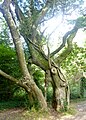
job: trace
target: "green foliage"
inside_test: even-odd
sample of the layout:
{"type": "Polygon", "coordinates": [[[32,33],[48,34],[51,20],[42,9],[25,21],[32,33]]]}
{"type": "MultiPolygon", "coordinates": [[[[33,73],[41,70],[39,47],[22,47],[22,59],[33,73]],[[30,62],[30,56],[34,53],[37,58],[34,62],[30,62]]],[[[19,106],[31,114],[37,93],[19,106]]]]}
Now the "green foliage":
{"type": "Polygon", "coordinates": [[[80,47],[76,45],[78,44],[74,44],[73,46],[73,50],[72,51],[66,59],[66,60],[63,61],[61,67],[62,65],[62,67],[66,72],[66,76],[69,81],[71,93],[71,98],[74,99],[81,97],[80,96],[80,88],[79,81],[77,82],[77,78],[78,80],[80,79],[80,75],[79,75],[76,77],[77,74],[82,71],[86,71],[86,62],[85,64],[86,52],[85,53],[86,49],[85,47],[80,47]]]}
{"type": "MultiPolygon", "coordinates": [[[[12,98],[11,99],[8,99],[7,100],[5,98],[3,98],[3,101],[2,100],[0,100],[0,110],[4,110],[4,109],[16,108],[16,107],[20,107],[20,108],[22,107],[26,109],[31,110],[34,107],[36,109],[40,108],[37,106],[37,103],[34,103],[34,105],[33,106],[31,106],[31,101],[29,101],[29,99],[28,99],[28,94],[26,94],[25,90],[22,89],[22,88],[19,88],[19,87],[13,87],[14,91],[12,98]],[[36,104],[36,106],[34,106],[36,104]]],[[[5,97],[7,97],[6,95],[5,97]]],[[[2,91],[3,92],[3,91],[2,91]]],[[[6,92],[6,91],[5,92],[6,92]]],[[[2,95],[3,96],[3,95],[2,95]]],[[[10,97],[10,96],[9,96],[10,97]]],[[[35,102],[36,102],[36,101],[35,102]]]]}
{"type": "MultiPolygon", "coordinates": [[[[86,89],[86,78],[84,77],[81,78],[81,83],[83,88],[86,89]]],[[[81,87],[81,89],[82,89],[82,88],[81,87]]]]}
{"type": "Polygon", "coordinates": [[[0,44],[10,45],[9,44],[11,45],[12,44],[11,39],[12,38],[8,36],[10,36],[9,29],[4,19],[0,19],[0,27],[1,25],[0,34],[0,44]]]}
{"type": "Polygon", "coordinates": [[[53,92],[52,86],[53,85],[49,84],[47,90],[46,95],[47,93],[47,100],[49,104],[52,100],[53,92]]]}
{"type": "Polygon", "coordinates": [[[12,108],[23,107],[23,105],[21,101],[14,101],[10,100],[12,101],[0,101],[0,110],[11,109],[12,108]]]}
{"type": "Polygon", "coordinates": [[[86,54],[85,55],[86,48],[83,48],[76,45],[78,44],[74,44],[73,46],[73,50],[72,51],[66,59],[66,60],[63,61],[61,65],[64,70],[66,70],[67,74],[67,78],[71,80],[73,75],[74,77],[76,74],[77,73],[82,70],[83,71],[85,71],[86,70],[86,66],[85,62],[86,54]]]}
{"type": "Polygon", "coordinates": [[[25,109],[30,109],[31,107],[31,102],[28,98],[28,95],[25,91],[25,90],[19,87],[13,88],[15,89],[14,92],[12,100],[13,99],[16,103],[17,101],[21,103],[23,107],[27,108],[25,109]]]}
{"type": "Polygon", "coordinates": [[[1,44],[0,47],[0,69],[9,74],[15,77],[20,77],[21,75],[21,73],[19,67],[18,61],[16,57],[16,53],[14,49],[10,47],[3,44],[1,44]]]}
{"type": "Polygon", "coordinates": [[[80,98],[80,87],[78,83],[73,83],[75,84],[71,84],[70,87],[70,98],[73,99],[80,98]]]}
{"type": "MultiPolygon", "coordinates": [[[[0,69],[7,73],[8,74],[12,75],[13,77],[20,78],[21,76],[21,72],[19,68],[18,61],[16,57],[16,54],[14,49],[9,47],[9,46],[2,44],[0,46],[0,69]]],[[[0,97],[1,95],[0,100],[4,100],[11,99],[13,95],[14,91],[14,88],[18,87],[12,83],[12,82],[5,79],[4,77],[0,76],[0,97]]]]}
{"type": "Polygon", "coordinates": [[[80,95],[83,99],[84,98],[86,87],[86,78],[84,77],[82,77],[80,81],[80,95]]]}
{"type": "Polygon", "coordinates": [[[44,71],[38,67],[34,65],[32,65],[31,70],[32,70],[32,74],[34,78],[34,80],[38,87],[43,90],[44,82],[44,78],[45,80],[44,76],[45,78],[44,71]]]}
{"type": "Polygon", "coordinates": [[[39,69],[37,70],[35,70],[33,75],[34,77],[34,79],[37,85],[40,86],[40,84],[43,85],[44,81],[44,73],[39,69]]]}

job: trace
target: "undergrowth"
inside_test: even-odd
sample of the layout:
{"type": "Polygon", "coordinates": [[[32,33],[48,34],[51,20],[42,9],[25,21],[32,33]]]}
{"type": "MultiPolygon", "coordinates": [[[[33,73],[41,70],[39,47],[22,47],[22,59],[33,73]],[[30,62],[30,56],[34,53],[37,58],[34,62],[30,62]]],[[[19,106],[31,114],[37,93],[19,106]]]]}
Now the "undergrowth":
{"type": "Polygon", "coordinates": [[[14,108],[19,107],[23,107],[24,106],[22,102],[23,101],[0,101],[0,110],[4,110],[14,108]]]}

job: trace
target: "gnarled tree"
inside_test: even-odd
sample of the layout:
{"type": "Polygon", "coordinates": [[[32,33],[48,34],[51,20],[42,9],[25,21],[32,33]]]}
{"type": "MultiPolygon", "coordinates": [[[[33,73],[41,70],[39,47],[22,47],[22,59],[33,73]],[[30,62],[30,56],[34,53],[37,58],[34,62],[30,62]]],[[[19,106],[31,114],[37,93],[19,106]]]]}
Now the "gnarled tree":
{"type": "Polygon", "coordinates": [[[61,7],[63,11],[63,12],[68,9],[70,8],[66,7],[67,3],[70,3],[70,1],[68,0],[64,2],[64,0],[60,1],[56,1],[54,0],[53,2],[49,0],[40,1],[38,0],[30,0],[25,2],[25,3],[21,0],[20,1],[14,0],[4,0],[4,1],[0,6],[0,10],[7,23],[10,30],[11,36],[12,36],[16,51],[19,62],[23,77],[23,79],[21,82],[13,77],[0,70],[0,75],[1,75],[14,82],[26,90],[27,93],[31,100],[32,100],[33,97],[38,100],[42,108],[46,110],[47,108],[47,102],[42,92],[38,87],[34,81],[27,66],[27,62],[26,61],[24,52],[22,44],[22,36],[21,38],[22,35],[24,39],[28,47],[28,48],[30,55],[28,61],[28,65],[29,63],[33,64],[32,63],[38,66],[45,71],[45,83],[48,84],[48,82],[51,82],[53,90],[53,92],[52,105],[55,110],[57,110],[61,108],[64,108],[64,102],[66,102],[69,106],[69,94],[70,96],[68,82],[61,71],[59,65],[60,67],[60,64],[67,56],[71,51],[73,49],[72,46],[72,42],[74,37],[75,37],[78,30],[78,29],[82,28],[86,26],[86,16],[81,17],[76,20],[76,23],[72,30],[69,31],[63,36],[62,43],[56,50],[51,53],[50,54],[50,49],[48,45],[47,49],[48,47],[48,55],[46,55],[42,48],[43,44],[42,43],[42,39],[43,35],[42,34],[39,30],[38,27],[39,29],[40,24],[46,20],[46,18],[52,17],[53,13],[51,16],[50,13],[51,11],[55,12],[60,10],[61,7]],[[56,54],[63,48],[64,48],[66,43],[67,43],[67,47],[54,61],[53,57],[56,54]]]}

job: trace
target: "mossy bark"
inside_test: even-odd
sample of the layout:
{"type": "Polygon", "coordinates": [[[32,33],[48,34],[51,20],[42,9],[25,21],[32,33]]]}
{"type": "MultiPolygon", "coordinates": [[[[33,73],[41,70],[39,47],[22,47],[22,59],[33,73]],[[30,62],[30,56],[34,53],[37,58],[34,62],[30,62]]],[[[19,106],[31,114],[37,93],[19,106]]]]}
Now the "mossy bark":
{"type": "Polygon", "coordinates": [[[47,74],[46,78],[46,82],[51,82],[53,90],[52,101],[52,106],[55,110],[59,111],[60,109],[64,109],[66,108],[64,107],[69,108],[69,106],[70,98],[69,100],[70,96],[69,87],[66,81],[65,80],[61,80],[61,75],[60,77],[57,69],[58,68],[53,67],[49,70],[46,71],[48,71],[47,74]]]}

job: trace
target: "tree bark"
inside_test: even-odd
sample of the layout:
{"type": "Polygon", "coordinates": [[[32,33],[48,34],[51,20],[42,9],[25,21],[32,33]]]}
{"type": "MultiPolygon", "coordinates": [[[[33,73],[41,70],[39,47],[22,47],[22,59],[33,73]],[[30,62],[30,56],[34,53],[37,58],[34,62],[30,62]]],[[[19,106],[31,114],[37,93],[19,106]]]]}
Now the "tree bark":
{"type": "MultiPolygon", "coordinates": [[[[20,65],[21,70],[24,78],[23,84],[25,84],[29,90],[28,95],[31,92],[38,100],[42,108],[45,109],[47,108],[47,103],[42,93],[42,92],[37,86],[31,76],[28,70],[27,65],[25,58],[24,52],[21,41],[20,34],[16,27],[15,23],[12,17],[12,15],[10,11],[10,1],[8,0],[4,0],[4,2],[0,8],[1,12],[2,12],[5,19],[10,29],[11,34],[13,39],[13,43],[14,42],[17,54],[20,65]]],[[[48,81],[51,81],[53,89],[53,107],[56,111],[60,106],[60,108],[63,107],[63,103],[65,99],[66,100],[65,88],[66,88],[66,81],[62,80],[61,77],[61,76],[58,71],[58,67],[54,64],[52,62],[50,59],[50,55],[48,55],[48,57],[40,51],[37,51],[37,48],[33,47],[30,42],[29,46],[30,50],[33,63],[34,63],[39,66],[46,71],[47,70],[49,70],[49,78],[46,79],[52,79],[48,81]],[[64,84],[65,82],[65,85],[62,84],[64,84]],[[44,55],[46,56],[43,56],[44,55]]],[[[64,43],[61,48],[53,53],[53,55],[63,47],[64,47],[65,43],[64,43]]],[[[36,36],[32,33],[34,37],[36,36]]],[[[38,50],[40,50],[39,48],[38,50]]],[[[67,35],[66,36],[67,38],[67,35]]]]}
{"type": "Polygon", "coordinates": [[[60,109],[64,109],[66,108],[64,107],[69,108],[70,96],[69,88],[68,84],[66,80],[63,76],[62,72],[59,70],[57,69],[60,69],[56,67],[58,66],[54,67],[56,66],[51,66],[51,69],[49,70],[47,70],[46,80],[46,84],[48,84],[48,82],[51,82],[53,90],[52,102],[52,106],[55,110],[59,111],[60,109]]]}
{"type": "Polygon", "coordinates": [[[20,64],[20,66],[24,79],[23,84],[25,84],[30,91],[29,90],[29,94],[31,91],[33,94],[33,91],[35,95],[38,100],[38,103],[39,101],[41,107],[45,110],[47,109],[47,104],[43,95],[41,91],[37,86],[34,81],[31,77],[31,76],[28,70],[26,62],[23,48],[21,40],[20,35],[16,27],[15,23],[9,10],[10,10],[10,2],[9,0],[5,0],[0,8],[1,12],[2,12],[5,19],[9,27],[13,40],[16,50],[18,59],[20,64]]]}

